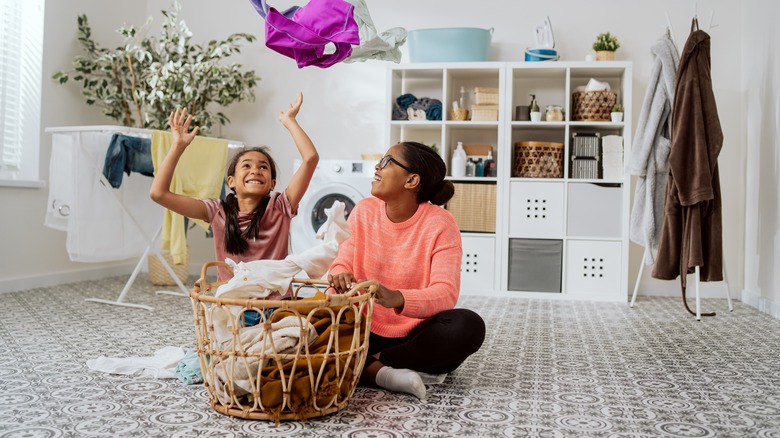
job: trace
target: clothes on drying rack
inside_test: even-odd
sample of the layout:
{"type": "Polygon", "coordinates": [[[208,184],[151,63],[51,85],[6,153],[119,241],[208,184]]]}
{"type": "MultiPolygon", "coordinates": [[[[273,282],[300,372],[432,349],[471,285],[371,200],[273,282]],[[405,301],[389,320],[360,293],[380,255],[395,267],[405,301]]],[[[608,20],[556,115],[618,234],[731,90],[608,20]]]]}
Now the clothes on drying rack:
{"type": "Polygon", "coordinates": [[[131,172],[136,172],[146,176],[154,177],[154,168],[151,153],[151,139],[117,133],[113,134],[107,151],[103,170],[103,174],[110,183],[112,187],[117,188],[121,185],[124,171],[129,176],[131,172]]]}
{"type": "MultiPolygon", "coordinates": [[[[192,143],[188,146],[178,163],[171,184],[171,191],[175,193],[202,199],[213,199],[218,198],[222,190],[227,159],[228,141],[221,139],[196,136],[192,143]]],[[[166,209],[164,210],[161,249],[170,251],[174,264],[180,264],[184,262],[187,250],[185,224],[183,216],[166,209]]],[[[152,132],[151,145],[152,161],[156,170],[165,158],[171,146],[171,135],[167,132],[156,130],[152,132]]],[[[208,231],[209,224],[200,220],[192,219],[199,226],[208,231]]]]}
{"type": "Polygon", "coordinates": [[[101,165],[105,158],[112,135],[115,131],[76,132],[54,132],[52,136],[52,153],[50,161],[50,176],[49,193],[44,225],[67,232],[66,247],[71,261],[92,263],[124,260],[142,255],[149,244],[144,234],[150,238],[158,228],[163,209],[148,198],[152,178],[129,178],[117,189],[107,190],[108,184],[103,182],[101,165]],[[133,219],[127,215],[126,211],[133,213],[133,219]]]}

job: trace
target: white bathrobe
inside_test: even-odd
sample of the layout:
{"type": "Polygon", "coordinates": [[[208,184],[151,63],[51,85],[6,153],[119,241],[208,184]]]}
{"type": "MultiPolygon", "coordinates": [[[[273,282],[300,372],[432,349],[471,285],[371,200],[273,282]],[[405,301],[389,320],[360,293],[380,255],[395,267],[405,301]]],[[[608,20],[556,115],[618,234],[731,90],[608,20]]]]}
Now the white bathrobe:
{"type": "Polygon", "coordinates": [[[644,263],[649,264],[655,263],[655,254],[662,225],[666,180],[669,167],[668,160],[670,149],[672,110],[679,59],[677,50],[670,38],[662,37],[652,45],[651,51],[654,60],[650,78],[634,136],[631,158],[627,165],[627,173],[638,176],[630,223],[630,239],[645,247],[644,263]]]}

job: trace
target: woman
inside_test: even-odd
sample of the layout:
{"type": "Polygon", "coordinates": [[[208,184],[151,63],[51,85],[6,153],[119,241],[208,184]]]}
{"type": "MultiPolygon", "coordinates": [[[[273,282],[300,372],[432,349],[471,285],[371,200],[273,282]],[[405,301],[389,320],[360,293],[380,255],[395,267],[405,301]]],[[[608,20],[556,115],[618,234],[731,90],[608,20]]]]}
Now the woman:
{"type": "Polygon", "coordinates": [[[380,285],[372,318],[368,357],[360,383],[377,385],[387,389],[409,393],[423,399],[426,392],[423,377],[451,372],[482,345],[485,334],[485,323],[478,314],[466,309],[454,309],[459,295],[462,248],[460,233],[454,217],[441,206],[454,195],[454,185],[445,179],[446,167],[442,159],[431,147],[415,142],[404,142],[391,147],[377,165],[371,191],[373,197],[365,198],[356,205],[349,218],[351,236],[340,246],[338,256],[330,268],[329,281],[336,292],[346,292],[354,282],[365,279],[377,280],[380,285]]]}

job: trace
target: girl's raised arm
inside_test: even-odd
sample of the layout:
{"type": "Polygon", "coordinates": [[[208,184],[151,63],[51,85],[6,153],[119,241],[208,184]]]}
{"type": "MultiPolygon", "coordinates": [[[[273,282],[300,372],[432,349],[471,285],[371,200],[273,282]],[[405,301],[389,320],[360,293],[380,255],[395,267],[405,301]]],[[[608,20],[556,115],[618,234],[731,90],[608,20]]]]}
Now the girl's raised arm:
{"type": "Polygon", "coordinates": [[[189,132],[192,116],[187,114],[186,108],[181,110],[177,108],[169,117],[169,123],[171,127],[172,141],[171,148],[157,170],[149,192],[152,200],[166,208],[177,213],[190,218],[208,221],[208,212],[206,206],[201,200],[171,192],[170,187],[176,166],[182,154],[198,133],[198,126],[189,132]]]}
{"type": "Polygon", "coordinates": [[[295,104],[290,104],[290,108],[286,111],[280,112],[279,118],[282,123],[289,131],[297,147],[302,159],[301,165],[291,179],[286,191],[287,197],[291,205],[293,211],[297,211],[298,205],[308,187],[319,160],[319,156],[310,138],[300,126],[295,118],[299,111],[302,104],[303,98],[302,92],[298,92],[295,104]]]}

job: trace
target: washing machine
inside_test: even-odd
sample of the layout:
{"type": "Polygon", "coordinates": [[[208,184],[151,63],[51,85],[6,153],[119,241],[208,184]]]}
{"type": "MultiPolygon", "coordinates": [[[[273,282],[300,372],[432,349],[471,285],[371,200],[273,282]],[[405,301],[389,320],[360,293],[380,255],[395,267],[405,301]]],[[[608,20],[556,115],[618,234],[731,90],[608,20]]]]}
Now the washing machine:
{"type": "MultiPolygon", "coordinates": [[[[292,252],[297,254],[322,242],[315,238],[316,232],[327,219],[325,212],[336,200],[344,202],[347,217],[358,201],[366,197],[370,196],[371,186],[375,170],[376,161],[354,160],[320,160],[308,188],[299,205],[297,216],[291,221],[291,246],[292,252]]],[[[297,171],[301,160],[295,160],[293,172],[297,171]]]]}

